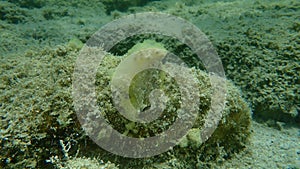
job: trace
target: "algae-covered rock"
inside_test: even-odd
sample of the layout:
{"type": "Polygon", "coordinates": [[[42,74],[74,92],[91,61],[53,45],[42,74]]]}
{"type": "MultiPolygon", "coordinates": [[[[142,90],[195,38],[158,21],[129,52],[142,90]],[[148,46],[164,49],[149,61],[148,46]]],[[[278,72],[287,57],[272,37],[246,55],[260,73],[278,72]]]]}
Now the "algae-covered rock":
{"type": "MultiPolygon", "coordinates": [[[[200,91],[199,116],[190,132],[181,140],[180,144],[167,152],[151,158],[130,159],[114,155],[105,151],[92,142],[84,133],[77,119],[71,95],[72,75],[76,58],[78,54],[77,49],[67,46],[60,46],[55,49],[45,49],[38,52],[29,51],[21,58],[2,58],[1,71],[1,93],[0,97],[1,107],[0,115],[1,121],[0,143],[2,148],[0,154],[0,167],[5,168],[51,168],[54,164],[61,167],[70,166],[73,160],[82,158],[81,162],[90,162],[83,157],[98,159],[93,161],[94,166],[102,166],[101,159],[106,163],[110,161],[121,168],[138,167],[151,167],[163,165],[169,167],[186,167],[190,168],[203,163],[213,163],[217,160],[230,158],[232,154],[241,151],[246,144],[249,135],[250,113],[248,106],[242,98],[240,92],[231,83],[227,81],[227,93],[226,104],[219,126],[209,140],[202,144],[202,140],[198,136],[203,122],[202,118],[209,108],[211,91],[209,77],[205,72],[194,68],[184,68],[192,71],[199,82],[198,86],[200,91]]],[[[174,121],[180,100],[177,82],[161,71],[154,70],[144,71],[134,78],[131,88],[130,98],[134,105],[142,110],[147,110],[152,102],[147,98],[152,89],[159,88],[164,90],[169,99],[166,103],[165,118],[159,119],[150,124],[138,123],[133,123],[119,115],[112,101],[109,84],[114,71],[118,65],[126,56],[119,57],[108,54],[99,66],[96,78],[97,102],[103,113],[112,126],[122,134],[132,137],[148,137],[164,131],[174,121]]],[[[92,165],[85,165],[79,164],[84,167],[92,165]]]]}
{"type": "Polygon", "coordinates": [[[227,77],[233,81],[235,85],[241,88],[244,97],[250,104],[255,118],[263,122],[270,120],[288,123],[293,123],[300,124],[300,96],[299,91],[300,85],[299,81],[300,59],[299,26],[297,17],[300,9],[300,5],[299,1],[289,0],[284,1],[243,1],[221,2],[216,3],[211,6],[201,6],[199,10],[204,10],[208,13],[194,18],[195,24],[204,31],[210,30],[211,39],[215,45],[219,55],[221,57],[227,77]]]}
{"type": "Polygon", "coordinates": [[[298,35],[287,34],[279,37],[289,38],[288,42],[284,42],[281,38],[272,35],[272,33],[268,33],[268,36],[259,29],[253,27],[244,32],[244,33],[248,40],[242,40],[234,37],[230,38],[231,44],[222,43],[218,44],[218,52],[223,59],[223,63],[227,70],[227,76],[233,80],[236,85],[240,86],[243,91],[243,94],[251,104],[251,107],[254,113],[254,117],[265,120],[272,120],[290,123],[298,123],[300,119],[299,108],[300,103],[299,92],[300,83],[299,82],[299,72],[300,68],[299,59],[299,44],[298,40],[300,36],[298,35]]]}

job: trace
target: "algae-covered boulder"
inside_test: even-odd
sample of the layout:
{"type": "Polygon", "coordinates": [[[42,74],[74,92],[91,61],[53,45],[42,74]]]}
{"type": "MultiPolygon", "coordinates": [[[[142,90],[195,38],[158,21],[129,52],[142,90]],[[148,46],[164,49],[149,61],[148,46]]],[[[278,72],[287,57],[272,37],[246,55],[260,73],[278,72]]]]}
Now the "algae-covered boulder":
{"type": "MultiPolygon", "coordinates": [[[[1,143],[0,162],[1,168],[45,168],[70,166],[70,162],[75,159],[97,158],[93,162],[99,161],[99,166],[109,161],[122,168],[134,168],[147,167],[154,168],[162,165],[171,168],[193,168],[197,165],[201,166],[214,164],[218,161],[230,158],[233,154],[242,150],[245,146],[249,137],[250,111],[246,103],[241,97],[240,91],[227,81],[227,92],[225,108],[222,112],[222,117],[216,130],[204,144],[199,136],[203,122],[203,118],[207,113],[211,102],[211,86],[208,74],[195,68],[185,68],[178,72],[182,73],[186,70],[192,71],[197,81],[198,90],[200,99],[197,118],[191,130],[180,141],[177,146],[167,152],[150,158],[134,159],[126,158],[114,155],[102,149],[84,134],[73,106],[73,99],[71,94],[72,76],[75,61],[78,55],[78,51],[71,47],[61,46],[54,49],[45,49],[38,52],[29,51],[20,59],[16,57],[6,58],[0,57],[3,61],[1,67],[1,93],[0,97],[1,107],[0,114],[1,120],[0,145],[1,143]]],[[[162,71],[153,69],[141,72],[133,78],[130,89],[130,100],[136,109],[145,110],[150,109],[152,103],[148,96],[152,90],[157,88],[163,90],[167,99],[163,113],[164,117],[149,124],[143,123],[134,123],[120,115],[114,105],[110,85],[113,74],[117,67],[127,56],[117,56],[107,53],[97,71],[95,84],[99,109],[111,126],[124,135],[138,138],[152,136],[164,131],[173,123],[179,109],[180,97],[178,85],[174,79],[162,71]]],[[[90,160],[82,160],[80,166],[89,166],[81,164],[90,160]]]]}

